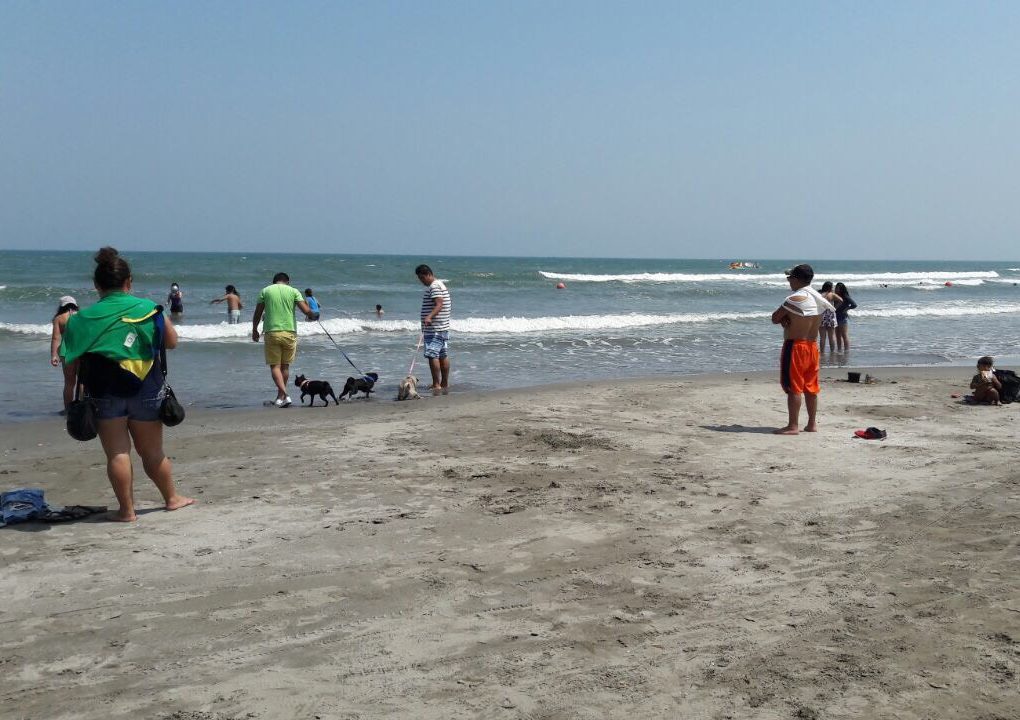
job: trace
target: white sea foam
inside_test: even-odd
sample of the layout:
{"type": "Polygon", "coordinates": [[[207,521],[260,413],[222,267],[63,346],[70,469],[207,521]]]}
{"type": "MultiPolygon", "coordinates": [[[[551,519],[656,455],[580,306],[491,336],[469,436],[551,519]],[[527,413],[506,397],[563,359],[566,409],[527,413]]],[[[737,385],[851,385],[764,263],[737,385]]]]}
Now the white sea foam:
{"type": "Polygon", "coordinates": [[[52,328],[52,324],[25,324],[0,322],[0,330],[21,334],[36,335],[50,335],[52,328]]]}
{"type": "Polygon", "coordinates": [[[1001,304],[976,303],[961,303],[915,306],[902,305],[876,309],[860,309],[853,311],[853,316],[860,317],[892,318],[915,317],[952,317],[1005,314],[1015,314],[1020,313],[1020,304],[1013,303],[1001,304]]]}
{"type": "MultiPolygon", "coordinates": [[[[748,312],[744,313],[693,313],[578,315],[558,316],[466,318],[452,320],[452,332],[468,335],[501,334],[507,335],[524,334],[538,335],[560,332],[589,332],[647,327],[741,321],[760,321],[770,316],[770,312],[748,312]]],[[[899,304],[882,307],[869,307],[854,311],[854,317],[867,318],[955,317],[1003,314],[1020,314],[1020,303],[989,304],[957,302],[927,305],[899,304]]],[[[372,332],[396,332],[417,334],[419,327],[416,321],[370,321],[343,318],[324,321],[323,325],[333,337],[338,338],[372,332]]],[[[209,342],[247,341],[250,336],[250,323],[234,325],[233,324],[177,325],[181,338],[186,341],[209,342]]],[[[29,335],[50,335],[50,324],[0,323],[0,330],[29,335]]],[[[301,336],[323,336],[325,331],[316,323],[301,323],[298,330],[301,336]]]]}
{"type": "MultiPolygon", "coordinates": [[[[367,332],[417,332],[419,325],[417,321],[388,320],[359,320],[347,318],[340,318],[322,321],[325,330],[317,323],[299,323],[299,335],[325,335],[326,330],[335,337],[367,332]]],[[[175,326],[180,337],[185,340],[214,341],[247,340],[251,336],[251,322],[236,324],[222,323],[208,324],[179,324],[175,326]]],[[[0,322],[0,330],[16,333],[34,335],[51,333],[51,324],[36,324],[0,322]]]]}
{"type": "Polygon", "coordinates": [[[539,270],[539,274],[548,279],[581,282],[623,282],[627,283],[646,282],[658,283],[681,282],[710,282],[733,281],[760,281],[775,278],[783,278],[783,275],[743,275],[731,274],[653,273],[619,274],[606,275],[592,274],[575,274],[547,272],[539,270]]]}
{"type": "Polygon", "coordinates": [[[471,318],[451,321],[451,331],[480,334],[491,333],[511,334],[524,333],[539,333],[553,331],[577,331],[619,329],[661,325],[737,320],[765,317],[766,313],[718,313],[636,314],[546,317],[527,318],[523,317],[471,318]]]}
{"type": "MultiPolygon", "coordinates": [[[[537,334],[560,331],[590,331],[718,322],[758,320],[770,317],[771,312],[747,312],[743,313],[705,313],[629,314],[578,316],[471,318],[451,321],[451,330],[456,333],[475,334],[537,334]]],[[[1020,314],[1020,303],[1004,304],[993,306],[965,303],[931,305],[898,305],[875,309],[857,310],[853,313],[859,317],[891,318],[932,316],[951,317],[994,314],[1020,314]]]]}
{"type": "MultiPolygon", "coordinates": [[[[388,320],[361,320],[350,318],[334,318],[317,323],[300,322],[298,328],[298,335],[324,335],[327,330],[333,337],[369,332],[402,332],[417,331],[418,323],[414,321],[388,320]]],[[[251,323],[231,324],[226,323],[210,324],[180,324],[176,326],[179,336],[184,339],[203,340],[217,340],[248,339],[251,333],[251,323]]]]}
{"type": "MultiPolygon", "coordinates": [[[[547,279],[578,282],[668,283],[750,282],[769,285],[786,284],[786,276],[782,273],[674,273],[594,274],[578,274],[558,273],[539,270],[539,274],[547,279]]],[[[838,280],[846,283],[861,286],[888,284],[906,285],[921,282],[939,283],[975,280],[978,285],[982,279],[999,278],[997,271],[914,271],[894,273],[866,273],[832,272],[816,273],[816,283],[827,279],[838,280]]]]}

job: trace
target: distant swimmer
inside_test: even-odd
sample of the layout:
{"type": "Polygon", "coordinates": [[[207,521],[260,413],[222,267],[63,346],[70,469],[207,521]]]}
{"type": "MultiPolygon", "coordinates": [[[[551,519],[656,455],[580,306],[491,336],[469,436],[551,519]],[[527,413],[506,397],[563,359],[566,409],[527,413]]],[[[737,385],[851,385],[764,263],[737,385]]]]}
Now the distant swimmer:
{"type": "Polygon", "coordinates": [[[210,304],[225,302],[227,303],[228,324],[239,324],[243,307],[241,299],[234,285],[226,285],[224,295],[211,301],[210,304]]]}
{"type": "Polygon", "coordinates": [[[384,314],[383,306],[380,304],[376,304],[375,309],[375,311],[377,318],[382,318],[384,314]]]}
{"type": "Polygon", "coordinates": [[[314,296],[311,288],[306,288],[304,292],[305,299],[311,311],[311,315],[308,315],[308,319],[312,321],[317,321],[320,317],[320,305],[314,296]]]}
{"type": "Polygon", "coordinates": [[[175,282],[171,284],[167,298],[167,302],[173,320],[177,321],[182,317],[184,310],[183,297],[183,293],[178,283],[175,282]]]}

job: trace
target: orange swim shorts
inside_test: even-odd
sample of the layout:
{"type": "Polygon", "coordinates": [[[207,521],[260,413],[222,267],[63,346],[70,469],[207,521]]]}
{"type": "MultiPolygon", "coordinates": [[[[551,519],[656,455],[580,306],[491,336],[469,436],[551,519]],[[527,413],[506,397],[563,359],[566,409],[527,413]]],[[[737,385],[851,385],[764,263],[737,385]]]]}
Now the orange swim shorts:
{"type": "Polygon", "coordinates": [[[783,390],[789,394],[816,394],[820,393],[819,380],[819,350],[817,342],[810,340],[798,339],[784,341],[780,361],[780,380],[783,390]]]}

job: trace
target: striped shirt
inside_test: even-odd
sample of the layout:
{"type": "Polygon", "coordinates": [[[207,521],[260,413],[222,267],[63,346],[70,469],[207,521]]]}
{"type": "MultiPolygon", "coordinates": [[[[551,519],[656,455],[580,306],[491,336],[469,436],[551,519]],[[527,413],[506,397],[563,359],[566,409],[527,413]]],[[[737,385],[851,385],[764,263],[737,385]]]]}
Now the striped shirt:
{"type": "Polygon", "coordinates": [[[451,298],[448,289],[441,280],[435,279],[425,291],[423,297],[420,316],[423,330],[427,332],[435,332],[448,331],[450,327],[451,298]],[[432,321],[431,325],[425,326],[425,318],[434,310],[435,301],[441,299],[443,303],[442,308],[432,321]]]}

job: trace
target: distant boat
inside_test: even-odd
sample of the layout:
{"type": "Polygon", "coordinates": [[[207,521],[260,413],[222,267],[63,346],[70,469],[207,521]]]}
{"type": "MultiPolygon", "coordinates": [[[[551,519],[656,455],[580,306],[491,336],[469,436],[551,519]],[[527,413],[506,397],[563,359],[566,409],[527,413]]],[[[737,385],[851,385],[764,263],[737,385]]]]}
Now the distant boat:
{"type": "Polygon", "coordinates": [[[757,269],[761,266],[757,263],[738,261],[729,263],[729,269],[757,269]]]}

